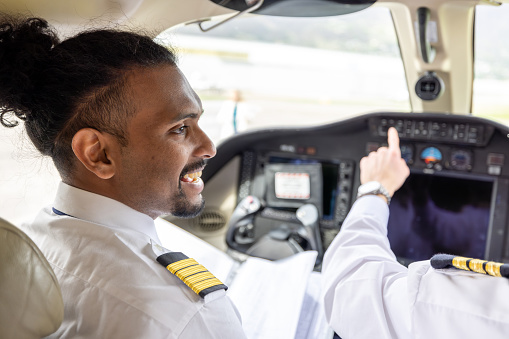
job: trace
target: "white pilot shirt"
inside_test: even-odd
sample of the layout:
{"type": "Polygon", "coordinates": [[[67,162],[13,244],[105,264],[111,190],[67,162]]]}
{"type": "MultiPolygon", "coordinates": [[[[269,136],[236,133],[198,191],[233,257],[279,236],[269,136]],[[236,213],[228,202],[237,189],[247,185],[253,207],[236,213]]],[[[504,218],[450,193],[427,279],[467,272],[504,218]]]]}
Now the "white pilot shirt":
{"type": "Polygon", "coordinates": [[[398,263],[391,249],[387,236],[387,224],[389,216],[388,206],[382,198],[375,196],[363,196],[354,204],[338,235],[327,250],[324,259],[322,272],[325,312],[329,324],[342,339],[385,338],[419,338],[426,339],[448,338],[488,338],[493,339],[509,337],[509,279],[489,276],[477,273],[453,269],[434,270],[427,261],[416,262],[406,267],[398,263]]]}
{"type": "Polygon", "coordinates": [[[152,248],[151,241],[160,244],[153,219],[117,201],[60,183],[54,205],[42,210],[31,225],[27,225],[23,228],[40,248],[50,263],[61,286],[64,302],[64,320],[58,331],[51,336],[57,338],[193,338],[245,338],[239,313],[223,289],[213,292],[203,299],[155,260],[157,256],[152,248]],[[54,214],[52,207],[68,216],[54,214]]]}

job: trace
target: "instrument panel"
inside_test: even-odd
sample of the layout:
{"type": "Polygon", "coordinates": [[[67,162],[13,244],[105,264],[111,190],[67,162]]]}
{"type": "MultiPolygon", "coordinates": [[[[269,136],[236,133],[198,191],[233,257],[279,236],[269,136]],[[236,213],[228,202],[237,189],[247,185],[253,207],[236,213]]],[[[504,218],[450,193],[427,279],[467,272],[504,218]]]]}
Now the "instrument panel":
{"type": "Polygon", "coordinates": [[[251,132],[235,136],[219,145],[217,156],[210,160],[203,177],[205,181],[212,179],[228,161],[235,157],[240,157],[236,187],[238,205],[248,197],[259,199],[259,209],[250,215],[242,230],[250,229],[248,238],[236,234],[235,225],[227,225],[234,229],[227,240],[228,246],[235,251],[278,260],[278,249],[269,255],[259,249],[280,248],[282,253],[289,253],[290,248],[279,245],[293,242],[305,250],[318,238],[323,253],[337,234],[354,201],[359,182],[359,162],[362,157],[387,144],[387,129],[393,125],[399,132],[402,156],[410,168],[411,174],[404,186],[394,197],[391,207],[391,219],[389,223],[389,238],[400,261],[405,264],[418,260],[427,259],[436,252],[453,252],[458,255],[470,255],[498,261],[509,260],[507,207],[509,203],[509,168],[504,163],[509,150],[509,131],[507,127],[488,120],[467,116],[422,113],[416,114],[390,112],[369,114],[327,125],[307,128],[288,128],[251,132]],[[317,212],[317,219],[307,227],[299,217],[299,208],[310,204],[317,212]],[[319,230],[319,234],[313,238],[313,226],[319,230]]]}

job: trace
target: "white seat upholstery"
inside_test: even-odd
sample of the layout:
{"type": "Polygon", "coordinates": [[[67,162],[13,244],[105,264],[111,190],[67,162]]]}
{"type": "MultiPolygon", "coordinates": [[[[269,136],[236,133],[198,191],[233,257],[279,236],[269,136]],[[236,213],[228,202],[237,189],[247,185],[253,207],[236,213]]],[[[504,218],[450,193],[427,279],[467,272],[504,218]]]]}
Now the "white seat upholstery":
{"type": "Polygon", "coordinates": [[[63,320],[63,301],[59,285],[55,275],[49,264],[39,249],[25,233],[8,222],[0,218],[0,338],[7,339],[39,338],[44,337],[56,331],[63,320]]]}

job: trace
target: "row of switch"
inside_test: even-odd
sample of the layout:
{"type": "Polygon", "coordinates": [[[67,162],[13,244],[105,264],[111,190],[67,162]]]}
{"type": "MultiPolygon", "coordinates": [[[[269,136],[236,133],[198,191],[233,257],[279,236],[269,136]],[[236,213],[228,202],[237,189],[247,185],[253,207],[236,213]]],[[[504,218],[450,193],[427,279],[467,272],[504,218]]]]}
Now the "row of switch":
{"type": "Polygon", "coordinates": [[[481,144],[483,141],[483,136],[484,126],[476,124],[427,121],[412,119],[402,119],[372,118],[370,121],[370,128],[374,136],[387,136],[387,130],[391,127],[395,127],[398,131],[400,138],[423,140],[445,141],[458,142],[469,144],[481,144]]]}

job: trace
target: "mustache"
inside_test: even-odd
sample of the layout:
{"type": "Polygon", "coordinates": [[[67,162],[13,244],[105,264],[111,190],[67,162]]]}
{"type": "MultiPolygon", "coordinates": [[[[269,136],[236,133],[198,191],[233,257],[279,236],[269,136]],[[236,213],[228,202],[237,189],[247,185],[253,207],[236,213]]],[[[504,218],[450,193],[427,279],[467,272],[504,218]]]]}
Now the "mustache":
{"type": "Polygon", "coordinates": [[[206,166],[206,162],[202,159],[198,161],[197,162],[186,165],[183,169],[180,176],[181,178],[185,175],[189,173],[197,172],[198,170],[202,169],[206,166]]]}

